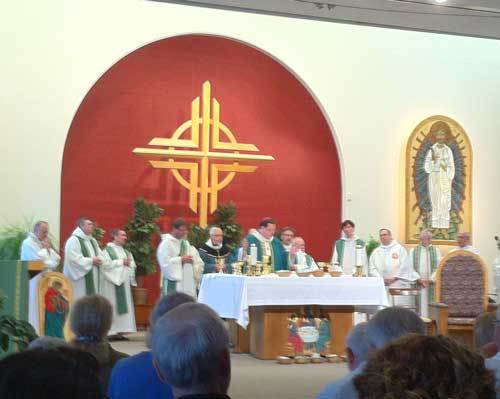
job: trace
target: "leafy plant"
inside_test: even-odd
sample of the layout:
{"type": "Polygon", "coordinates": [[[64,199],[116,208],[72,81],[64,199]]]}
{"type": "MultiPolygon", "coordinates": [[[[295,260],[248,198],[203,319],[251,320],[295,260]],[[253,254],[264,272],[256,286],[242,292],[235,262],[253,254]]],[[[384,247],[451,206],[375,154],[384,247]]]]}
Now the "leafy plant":
{"type": "Polygon", "coordinates": [[[31,231],[32,223],[26,220],[25,221],[24,225],[15,225],[11,224],[4,227],[0,230],[0,260],[16,260],[20,259],[20,251],[22,242],[26,238],[27,234],[31,231]]]}
{"type": "MultiPolygon", "coordinates": [[[[4,356],[7,353],[14,350],[22,350],[26,349],[29,343],[37,337],[37,335],[34,329],[27,321],[19,320],[10,315],[0,315],[0,357],[4,356]]],[[[3,309],[3,304],[7,298],[4,294],[0,292],[0,309],[3,309]]]]}
{"type": "Polygon", "coordinates": [[[103,247],[102,239],[103,239],[106,232],[106,230],[105,230],[98,225],[97,223],[94,223],[94,229],[92,233],[92,237],[96,240],[101,248],[103,247]]]}
{"type": "Polygon", "coordinates": [[[497,236],[494,237],[494,238],[497,244],[498,249],[500,250],[500,238],[497,236]]]}
{"type": "Polygon", "coordinates": [[[196,248],[199,248],[204,245],[207,240],[208,240],[209,234],[209,228],[203,228],[200,226],[196,224],[192,224],[189,231],[188,235],[188,239],[191,244],[192,245],[196,248]]]}
{"type": "Polygon", "coordinates": [[[135,200],[134,205],[134,214],[125,227],[129,238],[126,248],[133,254],[137,266],[136,275],[146,275],[156,272],[155,253],[156,248],[153,244],[153,239],[155,235],[160,233],[160,229],[158,225],[159,218],[163,214],[163,210],[155,203],[148,204],[145,199],[141,197],[135,200]]]}
{"type": "Polygon", "coordinates": [[[380,242],[376,240],[371,234],[369,240],[367,240],[366,245],[366,250],[368,259],[373,251],[380,245],[380,242]]]}

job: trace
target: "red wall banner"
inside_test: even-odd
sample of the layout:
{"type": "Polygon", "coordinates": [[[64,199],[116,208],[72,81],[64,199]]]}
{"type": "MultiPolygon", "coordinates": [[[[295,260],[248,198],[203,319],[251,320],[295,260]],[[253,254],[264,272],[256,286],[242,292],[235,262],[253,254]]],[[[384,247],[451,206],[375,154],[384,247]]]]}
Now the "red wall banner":
{"type": "Polygon", "coordinates": [[[237,174],[232,183],[219,193],[219,203],[234,202],[238,211],[238,221],[247,229],[256,226],[262,217],[271,216],[277,219],[279,226],[292,225],[306,241],[309,252],[319,260],[327,260],[331,256],[332,242],[338,237],[341,214],[341,176],[338,152],[330,129],[320,108],[303,84],[281,64],[264,52],[239,41],[210,35],[186,35],[161,40],[147,45],[127,55],[106,71],[85,96],[70,126],[64,151],[61,187],[61,243],[65,241],[73,229],[77,218],[84,215],[94,220],[107,231],[125,224],[132,213],[132,203],[139,195],[159,204],[166,211],[160,224],[166,232],[172,219],[183,217],[196,224],[199,217],[188,208],[188,191],[180,185],[167,169],[154,169],[145,158],[132,154],[134,147],[145,147],[154,136],[168,138],[183,123],[191,118],[191,101],[201,94],[203,81],[211,81],[213,95],[221,105],[220,119],[234,134],[238,142],[257,145],[261,154],[274,156],[275,162],[260,163],[256,172],[237,174]]]}

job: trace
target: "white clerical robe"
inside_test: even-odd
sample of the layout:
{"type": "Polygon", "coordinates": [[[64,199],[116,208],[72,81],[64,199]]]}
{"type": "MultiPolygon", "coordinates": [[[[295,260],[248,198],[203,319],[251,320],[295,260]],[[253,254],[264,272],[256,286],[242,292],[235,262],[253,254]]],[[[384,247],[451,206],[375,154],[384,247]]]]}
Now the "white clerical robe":
{"type": "MultiPolygon", "coordinates": [[[[396,241],[394,240],[388,245],[381,245],[378,247],[371,253],[369,263],[369,275],[372,276],[384,278],[396,278],[400,275],[400,270],[407,260],[407,253],[405,248],[396,241]]],[[[410,283],[406,281],[397,280],[386,288],[405,288],[410,287],[410,283]]],[[[409,305],[407,298],[398,298],[394,301],[394,305],[409,305]]]]}
{"type": "Polygon", "coordinates": [[[27,237],[23,242],[21,248],[21,255],[20,257],[22,261],[34,261],[41,260],[44,264],[44,271],[31,278],[29,284],[29,310],[28,319],[30,324],[34,327],[36,332],[40,335],[39,326],[39,312],[38,289],[38,284],[43,274],[47,272],[55,271],[60,261],[60,256],[53,248],[47,249],[42,247],[42,243],[33,233],[29,233],[27,237]]]}
{"type": "MultiPolygon", "coordinates": [[[[400,271],[399,277],[409,281],[415,282],[421,279],[434,281],[436,270],[442,257],[439,248],[432,245],[426,247],[421,245],[411,249],[409,255],[405,264],[400,271]],[[432,259],[435,253],[435,269],[432,268],[432,259]],[[415,259],[419,251],[420,253],[420,259],[415,259]],[[418,252],[416,254],[416,248],[419,248],[418,252]],[[416,260],[419,264],[414,264],[416,260]],[[434,254],[431,253],[432,250],[434,254]]],[[[428,318],[428,309],[430,294],[432,290],[432,287],[422,287],[420,293],[420,316],[428,318]]]]}
{"type": "Polygon", "coordinates": [[[204,268],[204,263],[200,257],[198,251],[186,240],[178,239],[170,234],[162,234],[161,238],[161,242],[157,250],[157,259],[161,269],[163,281],[163,292],[166,293],[169,282],[171,284],[175,283],[175,291],[187,293],[195,298],[197,297],[197,289],[201,280],[204,268]],[[187,245],[185,255],[191,255],[193,259],[193,263],[182,263],[181,256],[181,245],[187,245]]]}
{"type": "Polygon", "coordinates": [[[135,275],[136,265],[132,254],[125,251],[123,247],[109,242],[106,246],[112,249],[110,251],[119,259],[113,259],[106,248],[102,252],[106,258],[106,262],[101,268],[102,276],[100,294],[104,296],[109,300],[113,307],[113,320],[109,335],[113,335],[119,333],[127,333],[136,332],[136,326],[133,299],[132,299],[131,286],[136,286],[135,275]],[[125,294],[127,309],[127,313],[119,314],[118,311],[116,293],[116,286],[123,286],[125,290],[125,294]],[[130,266],[124,266],[124,260],[128,258],[130,261],[130,266]]]}
{"type": "Polygon", "coordinates": [[[427,153],[425,159],[424,168],[425,172],[429,174],[428,185],[429,195],[432,207],[431,216],[431,224],[433,228],[444,228],[448,229],[450,224],[451,197],[452,183],[455,173],[454,160],[452,152],[448,146],[444,144],[435,143],[427,153]]]}
{"type": "Polygon", "coordinates": [[[468,245],[464,247],[460,247],[458,246],[451,249],[450,249],[449,253],[460,250],[463,250],[471,252],[477,255],[480,255],[480,251],[472,246],[470,245],[468,245]]]}
{"type": "Polygon", "coordinates": [[[339,258],[336,242],[334,245],[333,255],[331,261],[332,265],[338,264],[342,270],[343,274],[351,276],[356,270],[356,266],[362,266],[364,275],[368,275],[368,261],[366,251],[364,244],[362,249],[357,251],[357,245],[356,241],[360,239],[356,235],[351,238],[346,237],[344,233],[342,232],[340,240],[344,241],[343,247],[342,262],[339,258]]]}
{"type": "Polygon", "coordinates": [[[92,273],[92,277],[94,282],[95,294],[99,293],[101,274],[99,268],[103,266],[106,260],[104,255],[98,246],[96,241],[91,237],[86,235],[78,226],[73,232],[66,242],[65,246],[64,269],[64,274],[69,278],[73,285],[73,302],[82,297],[87,295],[85,277],[88,273],[92,273]],[[90,257],[84,257],[82,253],[80,242],[77,237],[82,239],[90,257]],[[97,256],[103,261],[103,265],[98,267],[93,265],[92,256],[97,256]],[[97,254],[92,244],[90,240],[94,240],[97,248],[97,254]]]}
{"type": "Polygon", "coordinates": [[[297,266],[297,272],[300,273],[310,272],[319,270],[319,268],[312,256],[311,256],[301,250],[296,253],[292,263],[296,266],[297,266]]]}

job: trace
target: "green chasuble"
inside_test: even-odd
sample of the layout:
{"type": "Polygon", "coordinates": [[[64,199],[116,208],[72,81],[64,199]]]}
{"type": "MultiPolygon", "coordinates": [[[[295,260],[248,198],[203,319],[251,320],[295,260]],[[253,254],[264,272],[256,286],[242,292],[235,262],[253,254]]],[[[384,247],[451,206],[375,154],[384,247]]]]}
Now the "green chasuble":
{"type": "MultiPolygon", "coordinates": [[[[335,242],[335,246],[338,256],[338,260],[340,268],[341,267],[343,267],[343,260],[345,245],[345,240],[341,239],[340,239],[335,242]]],[[[364,241],[360,239],[356,239],[356,246],[361,245],[359,246],[365,247],[365,243],[364,241]]]]}
{"type": "MultiPolygon", "coordinates": [[[[273,271],[284,270],[289,270],[288,265],[288,258],[287,253],[284,249],[283,245],[281,241],[275,237],[270,243],[271,249],[271,262],[273,271]]],[[[264,243],[259,240],[258,238],[253,235],[248,235],[246,238],[249,244],[249,248],[253,244],[255,244],[257,248],[257,260],[262,261],[263,254],[264,250],[264,243]]]]}
{"type": "MultiPolygon", "coordinates": [[[[90,254],[85,244],[85,240],[75,235],[79,242],[81,247],[82,255],[87,258],[90,258],[94,256],[98,256],[98,245],[94,238],[90,238],[91,244],[93,248],[94,254],[90,254]]],[[[98,289],[96,289],[93,276],[93,268],[85,275],[86,295],[92,295],[97,293],[98,289]]]]}
{"type": "MultiPolygon", "coordinates": [[[[432,245],[426,248],[421,245],[417,245],[414,249],[413,254],[413,266],[415,271],[421,276],[421,267],[420,263],[421,257],[422,252],[424,252],[428,249],[429,253],[430,267],[429,273],[431,273],[427,276],[428,280],[436,270],[439,265],[438,264],[437,253],[436,248],[432,245]]],[[[431,284],[428,290],[428,297],[429,302],[433,302],[435,294],[434,291],[434,284],[431,284]]]]}
{"type": "MultiPolygon", "coordinates": [[[[117,311],[119,315],[128,313],[128,308],[126,298],[125,285],[123,282],[120,286],[115,285],[115,292],[117,311]]],[[[117,260],[119,259],[115,249],[109,246],[106,246],[106,250],[112,260],[117,260]]],[[[130,259],[130,255],[127,250],[124,250],[130,259]]]]}

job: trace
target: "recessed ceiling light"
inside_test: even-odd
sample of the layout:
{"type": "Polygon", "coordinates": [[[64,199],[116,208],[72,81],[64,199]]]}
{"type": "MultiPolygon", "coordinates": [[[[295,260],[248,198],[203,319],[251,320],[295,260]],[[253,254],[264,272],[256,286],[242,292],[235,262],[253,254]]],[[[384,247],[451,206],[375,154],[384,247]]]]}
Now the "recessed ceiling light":
{"type": "Polygon", "coordinates": [[[436,3],[444,3],[448,0],[435,0],[436,3]]]}

